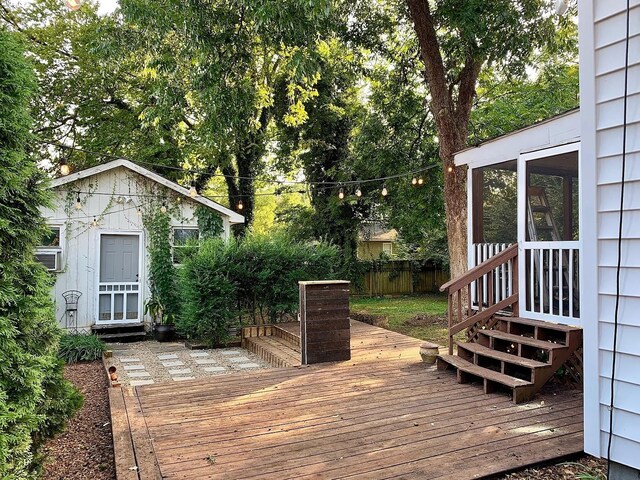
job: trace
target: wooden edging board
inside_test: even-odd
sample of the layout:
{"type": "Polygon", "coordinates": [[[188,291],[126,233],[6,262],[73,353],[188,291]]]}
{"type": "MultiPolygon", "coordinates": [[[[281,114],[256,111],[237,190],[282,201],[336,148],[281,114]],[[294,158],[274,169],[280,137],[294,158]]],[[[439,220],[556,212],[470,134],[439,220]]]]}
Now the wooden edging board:
{"type": "Polygon", "coordinates": [[[132,388],[108,388],[110,405],[116,474],[117,480],[158,480],[162,478],[139,401],[132,388]]]}

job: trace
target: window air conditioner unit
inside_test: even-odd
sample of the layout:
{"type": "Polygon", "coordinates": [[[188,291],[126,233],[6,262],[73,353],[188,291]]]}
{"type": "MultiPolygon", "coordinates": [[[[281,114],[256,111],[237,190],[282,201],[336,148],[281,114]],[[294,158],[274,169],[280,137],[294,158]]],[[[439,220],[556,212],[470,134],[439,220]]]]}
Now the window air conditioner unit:
{"type": "Polygon", "coordinates": [[[48,271],[59,271],[60,256],[60,252],[51,251],[47,252],[40,251],[36,253],[35,257],[37,261],[43,264],[48,271]]]}

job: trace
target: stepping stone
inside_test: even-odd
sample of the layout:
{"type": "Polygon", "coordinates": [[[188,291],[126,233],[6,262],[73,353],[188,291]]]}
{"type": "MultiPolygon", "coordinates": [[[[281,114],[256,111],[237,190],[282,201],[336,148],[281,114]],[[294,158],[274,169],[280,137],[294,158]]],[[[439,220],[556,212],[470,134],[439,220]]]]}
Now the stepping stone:
{"type": "Polygon", "coordinates": [[[162,365],[166,367],[175,367],[182,366],[185,364],[181,361],[172,361],[168,362],[162,362],[162,365]]]}
{"type": "Polygon", "coordinates": [[[178,356],[175,354],[162,354],[157,356],[159,360],[163,360],[178,359],[178,356]]]}
{"type": "Polygon", "coordinates": [[[223,355],[227,355],[230,356],[235,355],[239,355],[241,352],[234,350],[223,350],[219,352],[223,355]]]}
{"type": "Polygon", "coordinates": [[[145,370],[145,369],[144,365],[125,365],[124,368],[124,370],[128,371],[139,370],[145,370]]]}
{"type": "Polygon", "coordinates": [[[128,376],[133,378],[150,377],[151,377],[151,374],[145,371],[135,371],[127,373],[128,376]]]}
{"type": "Polygon", "coordinates": [[[226,371],[226,368],[224,367],[219,366],[216,366],[212,367],[206,367],[205,366],[204,371],[209,372],[219,372],[226,371]]]}
{"type": "Polygon", "coordinates": [[[173,380],[176,381],[192,380],[196,378],[192,376],[188,376],[186,377],[172,377],[173,380]]]}
{"type": "Polygon", "coordinates": [[[129,357],[127,358],[119,358],[119,361],[122,363],[129,363],[140,362],[140,360],[139,358],[135,358],[129,357]]]}
{"type": "Polygon", "coordinates": [[[130,385],[133,386],[139,386],[152,384],[155,382],[152,380],[132,380],[134,381],[130,381],[130,385]]]}
{"type": "Polygon", "coordinates": [[[185,369],[177,369],[169,370],[169,374],[173,376],[174,375],[179,375],[190,374],[192,373],[191,369],[187,368],[185,369]]]}
{"type": "Polygon", "coordinates": [[[251,360],[248,358],[243,356],[243,357],[232,358],[228,358],[228,361],[234,363],[239,363],[248,362],[251,360]]]}
{"type": "Polygon", "coordinates": [[[195,361],[196,364],[201,365],[209,364],[213,364],[217,363],[215,359],[209,358],[196,358],[195,361]]]}
{"type": "Polygon", "coordinates": [[[205,357],[209,356],[209,353],[205,352],[193,352],[195,353],[190,353],[190,356],[193,357],[205,357]]]}
{"type": "Polygon", "coordinates": [[[237,366],[244,369],[260,367],[260,365],[256,363],[241,363],[243,364],[238,364],[237,366]]]}

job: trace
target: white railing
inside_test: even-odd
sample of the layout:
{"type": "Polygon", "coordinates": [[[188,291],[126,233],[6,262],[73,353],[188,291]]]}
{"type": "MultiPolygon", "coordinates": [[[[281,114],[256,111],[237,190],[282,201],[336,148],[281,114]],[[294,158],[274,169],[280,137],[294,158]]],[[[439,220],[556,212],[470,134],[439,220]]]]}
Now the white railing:
{"type": "MultiPolygon", "coordinates": [[[[474,309],[478,309],[479,303],[478,297],[482,296],[482,305],[496,304],[512,295],[511,288],[513,271],[511,262],[508,264],[503,264],[495,269],[490,273],[485,275],[478,280],[472,283],[471,288],[472,304],[474,309]],[[492,281],[493,288],[489,290],[489,276],[493,276],[492,281]],[[488,295],[492,295],[491,302],[488,295]]],[[[470,269],[478,265],[509,247],[512,244],[502,243],[482,243],[473,245],[472,263],[469,267],[470,269]]]]}
{"type": "Polygon", "coordinates": [[[100,282],[98,290],[98,321],[103,322],[122,322],[127,321],[134,322],[140,320],[140,294],[138,282],[100,282]]]}
{"type": "Polygon", "coordinates": [[[557,242],[528,242],[524,243],[525,280],[526,286],[524,303],[521,307],[531,316],[545,316],[564,317],[568,319],[580,319],[579,272],[579,242],[557,242]]]}

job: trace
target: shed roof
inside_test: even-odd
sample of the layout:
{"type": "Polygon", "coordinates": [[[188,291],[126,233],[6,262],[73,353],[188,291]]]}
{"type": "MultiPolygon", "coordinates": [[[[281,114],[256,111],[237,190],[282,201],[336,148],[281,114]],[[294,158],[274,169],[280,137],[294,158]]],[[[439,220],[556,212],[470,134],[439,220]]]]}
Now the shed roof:
{"type": "Polygon", "coordinates": [[[219,212],[222,215],[228,217],[230,224],[239,224],[244,223],[244,217],[236,212],[217,203],[201,195],[197,195],[192,198],[189,194],[189,190],[165,178],[158,174],[125,159],[119,159],[110,162],[76,172],[66,176],[54,179],[51,183],[52,188],[56,188],[95,175],[117,168],[123,167],[141,175],[199,203],[219,212]]]}

